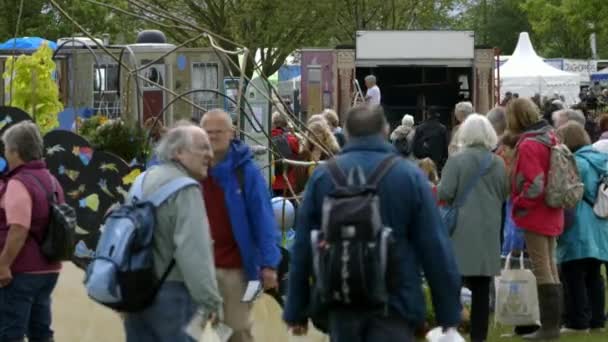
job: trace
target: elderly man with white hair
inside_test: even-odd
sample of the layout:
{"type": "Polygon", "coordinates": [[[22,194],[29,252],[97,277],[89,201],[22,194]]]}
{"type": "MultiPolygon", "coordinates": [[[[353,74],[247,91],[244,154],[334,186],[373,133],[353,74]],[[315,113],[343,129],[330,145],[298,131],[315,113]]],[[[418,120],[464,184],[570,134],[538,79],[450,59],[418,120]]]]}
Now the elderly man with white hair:
{"type": "Polygon", "coordinates": [[[459,153],[450,156],[443,170],[441,182],[438,186],[438,198],[450,205],[458,208],[457,222],[451,233],[457,264],[465,284],[472,291],[471,330],[471,341],[487,341],[489,314],[489,296],[491,279],[499,273],[501,265],[500,254],[500,239],[502,206],[508,195],[507,173],[502,159],[492,153],[498,141],[495,130],[487,118],[478,114],[471,114],[460,127],[461,137],[460,141],[461,147],[459,153]]]}
{"type": "Polygon", "coordinates": [[[452,138],[448,148],[448,152],[450,155],[454,153],[458,150],[460,142],[459,141],[459,129],[460,125],[468,116],[474,112],[474,109],[472,103],[467,101],[463,101],[456,104],[454,111],[454,115],[457,123],[454,127],[452,131],[452,138]]]}
{"type": "Polygon", "coordinates": [[[367,89],[365,99],[366,103],[370,105],[381,105],[381,92],[377,84],[377,78],[373,75],[369,75],[365,78],[365,82],[367,89]]]}
{"type": "MultiPolygon", "coordinates": [[[[199,308],[207,314],[217,314],[221,311],[222,301],[217,282],[208,217],[200,187],[195,185],[179,190],[156,209],[156,227],[153,240],[153,258],[156,274],[159,279],[167,272],[166,280],[160,288],[153,305],[140,312],[126,314],[124,322],[127,342],[151,341],[160,342],[188,342],[192,341],[184,329],[199,308]]],[[[208,136],[204,130],[187,122],[180,122],[163,137],[156,148],[161,164],[146,171],[143,183],[143,194],[147,196],[173,180],[182,177],[190,177],[200,181],[206,178],[213,159],[213,154],[208,136]]]]}

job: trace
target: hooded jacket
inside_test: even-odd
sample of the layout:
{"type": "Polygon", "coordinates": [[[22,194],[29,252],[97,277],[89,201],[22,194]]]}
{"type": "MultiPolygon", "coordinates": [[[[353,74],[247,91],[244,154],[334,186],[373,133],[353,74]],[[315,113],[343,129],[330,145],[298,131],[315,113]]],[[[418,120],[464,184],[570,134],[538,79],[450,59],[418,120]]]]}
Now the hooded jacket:
{"type": "Polygon", "coordinates": [[[268,186],[253,158],[253,154],[247,145],[240,141],[234,139],[224,160],[210,169],[210,173],[224,192],[225,203],[230,219],[233,234],[238,246],[248,280],[259,280],[259,272],[262,267],[276,268],[279,264],[281,258],[279,249],[276,243],[279,232],[272,207],[268,186]]]}
{"type": "Polygon", "coordinates": [[[550,149],[547,145],[557,144],[558,140],[551,126],[545,121],[540,121],[527,129],[520,137],[516,150],[516,156],[513,167],[511,196],[513,203],[512,217],[516,225],[521,228],[544,236],[558,236],[562,233],[564,225],[564,210],[560,208],[550,208],[545,202],[546,188],[550,166],[550,149]]]}
{"type": "Polygon", "coordinates": [[[563,234],[558,240],[557,253],[557,261],[560,263],[587,258],[594,258],[605,262],[608,261],[608,220],[599,218],[594,214],[591,203],[595,202],[601,176],[608,174],[608,154],[601,153],[590,146],[587,146],[582,148],[575,153],[575,157],[577,166],[581,179],[584,184],[584,196],[585,200],[580,201],[576,208],[576,212],[573,225],[565,230],[563,234]]]}

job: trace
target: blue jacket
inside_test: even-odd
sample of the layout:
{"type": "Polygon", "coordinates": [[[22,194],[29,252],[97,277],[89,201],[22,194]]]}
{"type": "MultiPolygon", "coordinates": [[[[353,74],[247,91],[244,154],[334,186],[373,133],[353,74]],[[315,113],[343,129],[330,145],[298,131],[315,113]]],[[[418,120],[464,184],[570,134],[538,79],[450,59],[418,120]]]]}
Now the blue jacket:
{"type": "Polygon", "coordinates": [[[234,140],[231,144],[229,152],[223,161],[210,169],[210,173],[224,192],[225,203],[229,214],[233,233],[239,248],[246,275],[249,280],[259,280],[259,272],[262,267],[277,268],[281,259],[280,250],[276,244],[278,232],[279,232],[271,204],[269,188],[258,167],[254,162],[252,153],[247,145],[240,141],[234,140]],[[242,173],[243,188],[242,192],[238,172],[242,173]]]}
{"type": "MultiPolygon", "coordinates": [[[[410,162],[403,159],[390,170],[379,184],[382,218],[385,225],[393,229],[397,242],[397,253],[401,263],[400,267],[404,276],[399,280],[399,291],[391,294],[389,305],[393,311],[404,318],[413,325],[417,325],[425,319],[425,301],[422,290],[422,277],[420,271],[422,269],[431,288],[438,323],[443,326],[456,326],[460,321],[460,278],[447,230],[441,222],[438,209],[426,177],[410,162]]],[[[309,317],[310,295],[310,278],[312,274],[310,234],[311,230],[320,228],[323,198],[335,188],[325,165],[316,168],[307,185],[296,225],[296,238],[290,258],[288,297],[284,313],[284,320],[291,324],[304,324],[309,317]]],[[[354,139],[348,142],[337,160],[340,167],[346,172],[353,167],[359,165],[368,176],[385,157],[397,153],[395,148],[379,136],[370,136],[354,139]]]]}
{"type": "MultiPolygon", "coordinates": [[[[587,258],[592,258],[604,261],[608,261],[608,220],[599,218],[594,213],[591,205],[587,201],[583,200],[577,205],[573,225],[565,230],[558,241],[557,252],[557,261],[560,263],[587,258]]],[[[580,176],[584,184],[584,197],[592,203],[595,201],[601,174],[608,174],[608,155],[595,150],[590,145],[582,148],[575,153],[575,157],[580,176]]]]}

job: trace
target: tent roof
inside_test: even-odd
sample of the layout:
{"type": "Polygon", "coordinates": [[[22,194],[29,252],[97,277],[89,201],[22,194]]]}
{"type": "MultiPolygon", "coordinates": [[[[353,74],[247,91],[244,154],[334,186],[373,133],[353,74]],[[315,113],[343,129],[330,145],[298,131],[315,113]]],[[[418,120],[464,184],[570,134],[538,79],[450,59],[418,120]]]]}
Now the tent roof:
{"type": "Polygon", "coordinates": [[[46,42],[51,49],[55,50],[57,47],[56,43],[39,37],[23,37],[19,38],[13,38],[8,40],[0,45],[0,50],[14,50],[21,51],[25,50],[30,51],[34,51],[38,49],[42,44],[46,42]]]}
{"type": "Polygon", "coordinates": [[[560,70],[544,62],[542,58],[537,55],[533,47],[527,32],[521,32],[519,38],[518,43],[512,55],[506,63],[501,67],[500,72],[501,78],[520,77],[524,77],[528,78],[533,77],[558,77],[562,76],[571,77],[575,76],[578,77],[578,75],[560,70]]]}

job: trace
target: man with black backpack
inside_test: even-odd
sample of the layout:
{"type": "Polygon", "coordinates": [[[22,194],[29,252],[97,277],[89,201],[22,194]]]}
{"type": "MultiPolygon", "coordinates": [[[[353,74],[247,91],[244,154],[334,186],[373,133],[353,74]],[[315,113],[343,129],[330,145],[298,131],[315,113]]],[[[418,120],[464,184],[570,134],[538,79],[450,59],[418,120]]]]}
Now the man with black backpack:
{"type": "Polygon", "coordinates": [[[453,331],[460,321],[460,279],[447,232],[442,223],[426,178],[411,164],[397,155],[396,151],[386,140],[388,126],[381,108],[363,106],[350,109],[345,124],[348,141],[341,155],[316,169],[309,181],[298,217],[296,239],[291,256],[289,287],[284,319],[295,335],[306,335],[309,317],[318,328],[328,331],[333,342],[396,342],[413,341],[413,331],[424,322],[425,305],[422,290],[422,270],[432,290],[434,306],[438,324],[453,331]]]}

